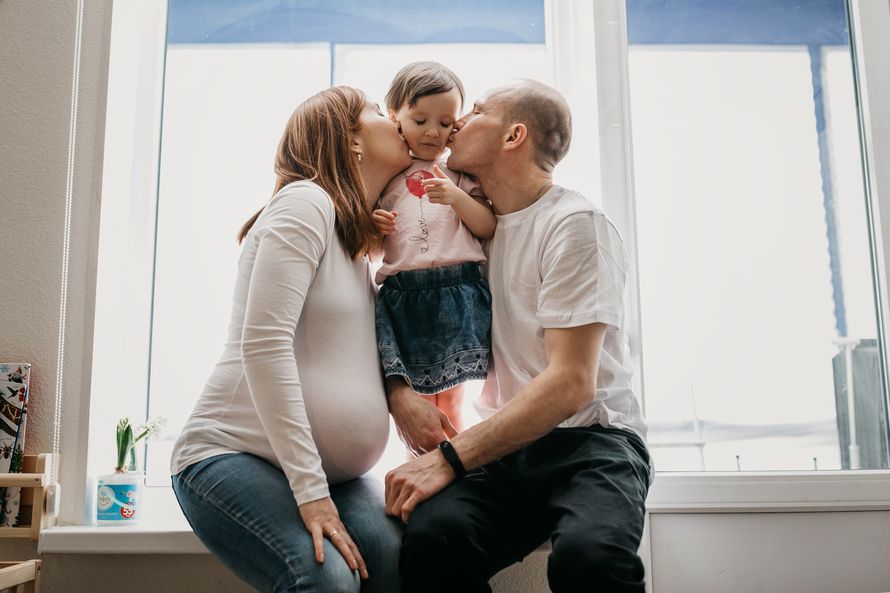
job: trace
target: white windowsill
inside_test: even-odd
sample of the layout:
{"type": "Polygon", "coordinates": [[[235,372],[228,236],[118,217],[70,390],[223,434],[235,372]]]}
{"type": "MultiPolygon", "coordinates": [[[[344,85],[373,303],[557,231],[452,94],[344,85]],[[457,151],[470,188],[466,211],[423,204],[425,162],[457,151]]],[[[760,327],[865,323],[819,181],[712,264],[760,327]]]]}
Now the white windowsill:
{"type": "Polygon", "coordinates": [[[46,529],[41,532],[38,547],[38,554],[64,553],[69,554],[193,554],[209,553],[203,544],[197,539],[179,507],[171,487],[146,487],[142,499],[144,514],[137,524],[126,526],[102,526],[94,525],[72,526],[59,526],[46,529]]]}
{"type": "Polygon", "coordinates": [[[793,472],[759,472],[657,473],[647,499],[648,513],[718,513],[812,512],[890,510],[890,471],[846,471],[793,472]]]}
{"type": "MultiPolygon", "coordinates": [[[[736,473],[659,473],[651,488],[646,507],[650,514],[681,513],[841,512],[890,510],[890,471],[834,471],[830,472],[736,473]]],[[[146,512],[139,524],[125,527],[85,526],[64,526],[47,529],[41,533],[38,549],[40,554],[66,553],[85,554],[199,554],[208,552],[194,534],[181,512],[170,488],[147,487],[142,504],[146,512]]]]}

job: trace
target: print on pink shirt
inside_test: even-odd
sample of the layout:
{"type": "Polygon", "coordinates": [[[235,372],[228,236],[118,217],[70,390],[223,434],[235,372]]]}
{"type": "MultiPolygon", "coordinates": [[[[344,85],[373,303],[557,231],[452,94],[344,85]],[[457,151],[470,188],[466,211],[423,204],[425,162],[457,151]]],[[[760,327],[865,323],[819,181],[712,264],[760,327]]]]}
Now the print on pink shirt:
{"type": "Polygon", "coordinates": [[[417,170],[406,176],[405,183],[408,191],[419,199],[420,214],[418,220],[420,234],[410,236],[408,240],[423,243],[419,253],[423,254],[426,253],[430,247],[428,239],[429,235],[429,230],[424,218],[423,207],[423,199],[425,192],[421,181],[435,177],[432,173],[426,170],[417,170]]]}

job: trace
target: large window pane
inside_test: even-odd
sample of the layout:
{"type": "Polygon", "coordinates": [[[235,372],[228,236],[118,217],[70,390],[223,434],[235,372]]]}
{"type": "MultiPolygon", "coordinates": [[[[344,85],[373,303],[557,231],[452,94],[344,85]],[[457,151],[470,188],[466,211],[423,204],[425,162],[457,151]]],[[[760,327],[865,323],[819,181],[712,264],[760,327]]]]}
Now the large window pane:
{"type": "Polygon", "coordinates": [[[650,13],[661,9],[645,2],[629,2],[630,68],[646,405],[656,466],[660,470],[789,470],[887,467],[886,401],[878,361],[875,303],[850,56],[847,40],[843,2],[826,0],[788,20],[790,3],[691,2],[660,20],[650,13]],[[850,439],[849,400],[869,413],[858,416],[850,439]]]}
{"type": "MultiPolygon", "coordinates": [[[[373,7],[335,1],[322,5],[304,0],[282,7],[259,1],[209,0],[170,0],[160,166],[148,414],[167,414],[173,436],[181,429],[220,353],[225,339],[239,247],[234,242],[235,233],[245,219],[268,200],[274,185],[273,156],[286,120],[299,102],[332,84],[348,84],[365,90],[371,99],[383,103],[386,88],[396,71],[411,60],[438,60],[453,68],[465,84],[469,105],[480,92],[519,77],[551,80],[543,42],[543,1],[493,2],[481,8],[468,1],[425,5],[397,0],[378,0],[373,7]],[[449,12],[448,25],[429,35],[410,25],[412,12],[449,12]],[[406,15],[404,21],[380,21],[378,15],[396,11],[406,15]],[[475,19],[476,26],[467,29],[462,23],[475,19]]],[[[150,484],[169,485],[167,471],[172,442],[151,443],[147,463],[150,484]]],[[[405,452],[393,430],[390,445],[376,471],[379,475],[404,460],[405,452]]],[[[477,418],[470,404],[480,385],[470,385],[465,400],[468,421],[477,418]]]]}

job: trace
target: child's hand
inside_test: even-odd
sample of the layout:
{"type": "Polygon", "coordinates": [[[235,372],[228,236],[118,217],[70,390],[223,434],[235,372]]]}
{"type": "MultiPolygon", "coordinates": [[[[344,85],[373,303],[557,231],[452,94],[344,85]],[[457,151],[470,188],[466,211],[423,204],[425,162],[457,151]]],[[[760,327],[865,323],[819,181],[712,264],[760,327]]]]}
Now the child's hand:
{"type": "Polygon", "coordinates": [[[381,235],[386,236],[390,234],[395,230],[396,220],[398,213],[395,211],[390,212],[382,209],[373,210],[372,218],[377,228],[381,235]]]}
{"type": "Polygon", "coordinates": [[[434,164],[433,169],[434,177],[422,181],[424,189],[431,203],[448,205],[452,206],[468,195],[465,192],[456,186],[444,173],[438,166],[434,164]]]}

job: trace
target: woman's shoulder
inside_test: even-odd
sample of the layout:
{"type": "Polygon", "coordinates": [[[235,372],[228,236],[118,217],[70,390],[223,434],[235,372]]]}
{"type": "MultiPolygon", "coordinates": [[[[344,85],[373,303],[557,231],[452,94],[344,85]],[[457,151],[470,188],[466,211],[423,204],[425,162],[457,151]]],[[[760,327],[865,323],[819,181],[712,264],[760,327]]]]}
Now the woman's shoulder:
{"type": "Polygon", "coordinates": [[[295,207],[302,203],[307,203],[322,207],[332,213],[334,212],[333,202],[331,196],[320,186],[312,181],[304,180],[299,180],[290,183],[281,188],[273,197],[270,203],[270,206],[277,201],[282,208],[295,207]]]}
{"type": "Polygon", "coordinates": [[[314,182],[303,180],[288,183],[274,195],[267,206],[263,223],[272,224],[295,220],[299,220],[303,224],[320,224],[324,226],[333,226],[335,218],[335,211],[332,199],[326,191],[314,182]]]}

